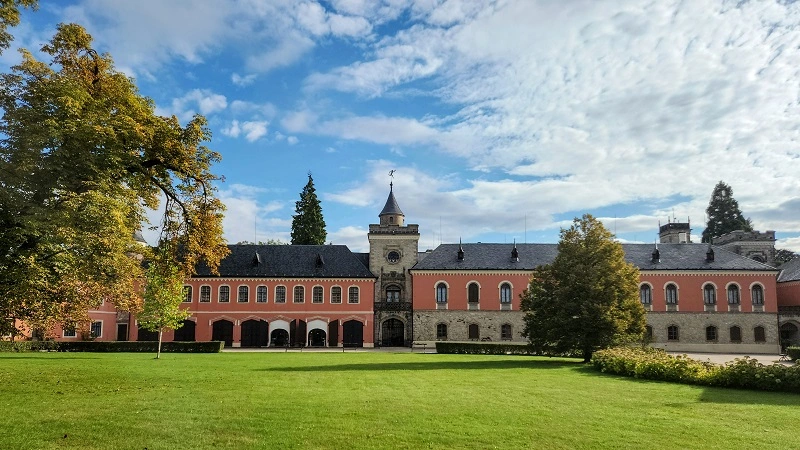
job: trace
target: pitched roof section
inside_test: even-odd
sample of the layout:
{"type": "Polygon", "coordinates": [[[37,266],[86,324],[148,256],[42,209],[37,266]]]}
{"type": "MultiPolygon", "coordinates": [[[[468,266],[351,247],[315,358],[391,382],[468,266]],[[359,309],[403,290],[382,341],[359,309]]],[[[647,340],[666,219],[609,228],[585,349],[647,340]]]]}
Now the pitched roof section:
{"type": "MultiPolygon", "coordinates": [[[[230,253],[220,264],[219,277],[286,277],[309,278],[375,278],[364,263],[362,257],[352,252],[344,245],[229,245],[230,253]]],[[[205,265],[198,265],[196,277],[214,277],[205,265]]]]}
{"type": "MultiPolygon", "coordinates": [[[[465,254],[462,262],[458,260],[459,244],[443,244],[414,266],[413,270],[531,270],[538,266],[551,263],[557,255],[557,244],[516,244],[519,260],[515,262],[512,253],[515,244],[461,244],[465,254]]],[[[626,260],[635,265],[641,270],[727,270],[774,271],[778,269],[714,246],[715,260],[708,263],[706,255],[708,244],[659,244],[659,262],[653,262],[653,244],[623,244],[626,260]]]]}
{"type": "Polygon", "coordinates": [[[391,189],[385,205],[379,216],[390,215],[404,215],[400,209],[398,204],[393,194],[391,189]]]}
{"type": "Polygon", "coordinates": [[[800,257],[797,257],[786,263],[781,266],[782,271],[778,277],[778,282],[785,282],[796,281],[800,280],[800,257]]]}

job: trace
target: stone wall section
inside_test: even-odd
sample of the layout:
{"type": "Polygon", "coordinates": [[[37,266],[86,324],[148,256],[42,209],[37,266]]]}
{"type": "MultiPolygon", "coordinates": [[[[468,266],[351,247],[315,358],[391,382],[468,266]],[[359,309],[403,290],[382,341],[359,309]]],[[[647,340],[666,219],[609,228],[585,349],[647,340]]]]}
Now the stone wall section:
{"type": "Polygon", "coordinates": [[[746,353],[775,353],[780,351],[779,341],[778,318],[776,313],[728,313],[722,312],[708,313],[652,312],[647,314],[647,321],[653,330],[653,339],[652,346],[670,351],[701,352],[746,353]],[[679,341],[668,341],[667,328],[672,325],[679,326],[679,341]],[[741,330],[741,342],[731,342],[730,337],[730,330],[731,326],[739,326],[741,330]],[[716,341],[710,342],[706,340],[706,330],[707,326],[716,326],[718,337],[716,341]],[[765,328],[765,342],[756,342],[754,338],[754,329],[757,325],[765,328]]]}
{"type": "Polygon", "coordinates": [[[413,314],[414,320],[414,342],[436,342],[436,326],[442,322],[448,326],[448,341],[469,341],[468,328],[470,324],[479,324],[480,339],[490,338],[492,342],[528,342],[522,335],[524,327],[524,313],[520,311],[492,311],[430,310],[415,310],[413,314]],[[511,324],[513,340],[509,341],[501,341],[501,328],[502,324],[511,324]]]}

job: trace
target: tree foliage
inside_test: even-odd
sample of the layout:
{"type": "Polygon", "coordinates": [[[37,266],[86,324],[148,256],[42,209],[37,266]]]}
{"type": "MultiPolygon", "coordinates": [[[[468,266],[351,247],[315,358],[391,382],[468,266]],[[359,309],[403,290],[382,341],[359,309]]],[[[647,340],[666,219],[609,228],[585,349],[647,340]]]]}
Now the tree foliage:
{"type": "Polygon", "coordinates": [[[291,245],[321,245],[325,243],[326,239],[325,221],[324,220],[321,206],[316,194],[311,173],[309,173],[307,182],[300,195],[300,200],[296,202],[295,214],[292,221],[291,240],[291,245]]]}
{"type": "Polygon", "coordinates": [[[13,27],[18,25],[20,21],[20,7],[35,9],[38,7],[38,0],[0,0],[0,52],[9,47],[13,37],[8,30],[9,27],[13,27]]]}
{"type": "Polygon", "coordinates": [[[183,274],[191,274],[197,261],[205,261],[213,270],[227,251],[222,235],[222,204],[215,196],[214,181],[220,179],[211,172],[211,166],[221,158],[202,144],[211,137],[204,117],[196,116],[184,127],[173,117],[156,116],[153,101],[140,94],[132,79],[115,69],[110,55],[99,55],[91,48],[92,37],[78,25],[63,23],[42,51],[51,57],[51,63],[38,61],[30,52],[22,50],[22,62],[0,77],[0,253],[0,316],[13,322],[16,318],[41,329],[48,329],[56,322],[80,323],[88,319],[85,312],[105,299],[126,310],[136,310],[141,301],[135,285],[143,274],[137,254],[145,256],[148,250],[134,240],[134,234],[146,221],[145,208],[158,208],[164,198],[159,247],[172,251],[173,261],[183,274]]]}
{"type": "Polygon", "coordinates": [[[786,249],[776,249],[775,254],[775,260],[778,265],[781,265],[790,261],[798,257],[798,254],[790,250],[786,249]]]}
{"type": "Polygon", "coordinates": [[[706,210],[707,220],[707,226],[702,235],[702,242],[706,243],[710,242],[714,238],[736,230],[751,231],[753,230],[750,220],[745,218],[742,213],[737,202],[733,197],[733,189],[721,180],[715,187],[712,193],[709,205],[706,210]]]}
{"type": "Polygon", "coordinates": [[[146,272],[146,282],[144,292],[144,300],[142,310],[137,316],[138,323],[144,328],[151,331],[158,332],[159,338],[156,359],[160,357],[162,338],[164,331],[180,328],[184,320],[192,314],[189,310],[181,307],[184,297],[184,276],[179,267],[170,262],[171,258],[167,255],[163,258],[157,258],[152,261],[146,272]]]}
{"type": "Polygon", "coordinates": [[[557,256],[551,264],[538,267],[522,297],[521,308],[525,313],[525,325],[524,334],[537,352],[548,354],[578,353],[588,361],[595,350],[608,347],[615,344],[642,338],[645,325],[645,312],[638,299],[639,272],[635,266],[625,261],[622,245],[613,240],[613,235],[597,220],[588,214],[574,221],[570,228],[561,230],[557,256]]]}

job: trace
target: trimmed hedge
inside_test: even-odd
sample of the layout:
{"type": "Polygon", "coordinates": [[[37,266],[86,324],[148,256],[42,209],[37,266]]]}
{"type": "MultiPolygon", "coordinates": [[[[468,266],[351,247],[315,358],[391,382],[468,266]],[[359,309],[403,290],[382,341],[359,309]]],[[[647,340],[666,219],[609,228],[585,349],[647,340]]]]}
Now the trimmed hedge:
{"type": "Polygon", "coordinates": [[[794,361],[800,360],[800,347],[787,347],[786,352],[787,356],[794,361]]]}
{"type": "Polygon", "coordinates": [[[59,342],[54,341],[0,341],[0,352],[17,352],[40,351],[57,351],[59,342]]]}
{"type": "MultiPolygon", "coordinates": [[[[50,351],[73,352],[143,352],[156,353],[158,342],[118,341],[105,342],[99,341],[68,341],[64,342],[48,341],[19,341],[17,342],[0,342],[0,352],[50,351]]],[[[206,342],[163,342],[161,351],[171,353],[219,353],[225,345],[223,341],[208,341],[206,342]]]]}
{"type": "Polygon", "coordinates": [[[534,355],[532,348],[525,344],[477,342],[436,342],[436,349],[437,353],[448,354],[475,354],[498,355],[534,355]]]}
{"type": "Polygon", "coordinates": [[[738,358],[731,362],[721,365],[693,360],[685,355],[673,356],[660,349],[633,347],[620,347],[594,352],[591,363],[595,368],[603,372],[645,379],[711,386],[800,393],[800,365],[789,366],[780,364],[765,365],[749,357],[738,358]]]}

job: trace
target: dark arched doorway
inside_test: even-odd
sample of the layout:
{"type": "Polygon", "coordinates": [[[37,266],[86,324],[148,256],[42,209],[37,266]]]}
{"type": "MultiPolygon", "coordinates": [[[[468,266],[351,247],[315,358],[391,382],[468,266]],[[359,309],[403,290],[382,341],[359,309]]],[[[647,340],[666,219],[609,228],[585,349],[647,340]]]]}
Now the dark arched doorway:
{"type": "Polygon", "coordinates": [[[312,347],[324,347],[326,339],[326,331],[319,329],[314,329],[309,332],[308,337],[309,341],[308,345],[312,347]]]}
{"type": "Polygon", "coordinates": [[[233,323],[227,320],[219,320],[213,323],[212,328],[212,341],[224,341],[226,347],[232,346],[233,336],[233,323]]]}
{"type": "Polygon", "coordinates": [[[270,346],[275,347],[284,347],[288,346],[289,342],[289,334],[287,330],[281,329],[276,329],[271,332],[270,341],[270,346]]]}
{"type": "Polygon", "coordinates": [[[387,347],[398,347],[406,345],[404,337],[405,331],[405,326],[402,321],[395,318],[391,318],[383,322],[381,328],[381,345],[387,347]]]}
{"type": "Polygon", "coordinates": [[[152,331],[147,330],[141,327],[138,327],[137,334],[137,341],[158,341],[158,332],[152,331]]]}
{"type": "Polygon", "coordinates": [[[782,350],[785,350],[786,347],[796,345],[800,342],[800,334],[797,326],[793,323],[787,322],[780,326],[781,346],[782,350]]]}
{"type": "Polygon", "coordinates": [[[251,320],[253,319],[242,322],[241,327],[241,347],[260,347],[268,345],[268,323],[263,320],[251,320]]]}
{"type": "Polygon", "coordinates": [[[188,320],[184,320],[183,325],[179,328],[175,330],[174,335],[174,341],[178,341],[191,342],[195,341],[195,337],[196,325],[194,321],[188,320]]]}
{"type": "Polygon", "coordinates": [[[343,323],[343,346],[348,347],[363,347],[363,323],[355,320],[351,320],[343,323]]]}

